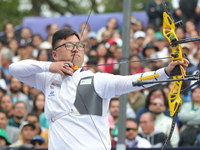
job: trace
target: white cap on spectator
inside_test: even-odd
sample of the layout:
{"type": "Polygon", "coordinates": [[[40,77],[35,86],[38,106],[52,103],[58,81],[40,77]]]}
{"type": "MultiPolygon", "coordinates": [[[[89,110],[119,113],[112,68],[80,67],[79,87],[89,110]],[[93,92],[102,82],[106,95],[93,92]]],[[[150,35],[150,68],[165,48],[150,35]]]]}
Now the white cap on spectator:
{"type": "Polygon", "coordinates": [[[190,45],[188,43],[184,43],[180,45],[182,46],[180,47],[190,49],[190,45]]]}
{"type": "Polygon", "coordinates": [[[52,46],[50,42],[46,41],[42,42],[40,45],[40,49],[52,49],[52,46]]]}
{"type": "Polygon", "coordinates": [[[147,37],[146,36],[146,33],[143,31],[136,31],[134,34],[134,39],[143,38],[147,37]]]}

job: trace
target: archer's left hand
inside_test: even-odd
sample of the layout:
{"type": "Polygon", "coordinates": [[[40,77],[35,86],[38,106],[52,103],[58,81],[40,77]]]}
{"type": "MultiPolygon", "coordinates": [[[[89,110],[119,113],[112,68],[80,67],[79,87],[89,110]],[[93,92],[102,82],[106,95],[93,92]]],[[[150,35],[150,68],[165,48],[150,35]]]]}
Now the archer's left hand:
{"type": "Polygon", "coordinates": [[[187,59],[184,59],[184,61],[181,61],[177,60],[179,61],[174,61],[170,62],[168,66],[166,68],[166,72],[169,76],[170,74],[170,72],[174,69],[176,65],[181,65],[185,68],[188,66],[189,62],[187,59]]]}

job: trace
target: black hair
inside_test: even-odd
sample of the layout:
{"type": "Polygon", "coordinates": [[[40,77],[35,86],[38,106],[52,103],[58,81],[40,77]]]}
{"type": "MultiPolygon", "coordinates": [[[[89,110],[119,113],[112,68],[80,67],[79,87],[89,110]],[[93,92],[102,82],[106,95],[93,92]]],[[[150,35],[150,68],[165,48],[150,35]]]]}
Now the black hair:
{"type": "Polygon", "coordinates": [[[191,92],[193,93],[197,88],[200,88],[200,85],[198,85],[194,87],[191,92]]]}
{"type": "Polygon", "coordinates": [[[24,104],[26,111],[27,109],[27,104],[25,102],[21,101],[17,101],[14,105],[13,108],[15,108],[17,104],[21,103],[24,104]]]}
{"type": "MultiPolygon", "coordinates": [[[[36,100],[38,96],[42,94],[43,95],[45,96],[43,92],[39,92],[39,93],[35,95],[33,102],[33,106],[32,110],[33,112],[37,112],[38,109],[36,105],[36,100]]],[[[44,113],[44,109],[43,107],[43,111],[44,113]]]]}
{"type": "Polygon", "coordinates": [[[140,61],[141,59],[141,57],[137,54],[132,54],[129,58],[130,61],[133,57],[137,57],[140,61]]]}
{"type": "Polygon", "coordinates": [[[27,121],[28,116],[33,116],[37,117],[38,122],[39,120],[39,115],[35,112],[31,112],[27,114],[26,119],[27,121]]]}
{"type": "Polygon", "coordinates": [[[138,120],[134,118],[127,118],[126,121],[127,121],[135,122],[137,125],[137,129],[139,125],[139,124],[138,120]]]}
{"type": "Polygon", "coordinates": [[[98,57],[96,56],[90,56],[88,62],[87,60],[87,64],[93,65],[97,65],[98,63],[98,57]]]}
{"type": "Polygon", "coordinates": [[[59,40],[65,39],[70,36],[73,35],[75,35],[80,41],[80,38],[78,34],[73,30],[69,28],[65,28],[61,29],[57,31],[53,34],[52,42],[52,46],[53,50],[55,50],[56,44],[57,44],[59,40]]]}
{"type": "Polygon", "coordinates": [[[1,108],[0,109],[0,113],[4,113],[7,119],[8,117],[9,119],[7,112],[1,108]]]}
{"type": "Polygon", "coordinates": [[[156,119],[156,118],[153,114],[152,112],[146,112],[141,115],[141,116],[145,114],[148,114],[150,118],[150,121],[155,121],[156,119]]]}
{"type": "Polygon", "coordinates": [[[109,108],[110,108],[112,100],[113,101],[119,101],[119,97],[114,97],[112,98],[111,99],[109,104],[109,108]]]}
{"type": "Polygon", "coordinates": [[[152,95],[155,91],[161,91],[162,95],[164,99],[164,103],[167,108],[168,108],[168,101],[166,96],[163,90],[163,87],[158,85],[153,87],[152,87],[149,93],[146,98],[145,108],[146,106],[147,110],[150,104],[150,100],[152,99],[150,99],[152,95]]]}

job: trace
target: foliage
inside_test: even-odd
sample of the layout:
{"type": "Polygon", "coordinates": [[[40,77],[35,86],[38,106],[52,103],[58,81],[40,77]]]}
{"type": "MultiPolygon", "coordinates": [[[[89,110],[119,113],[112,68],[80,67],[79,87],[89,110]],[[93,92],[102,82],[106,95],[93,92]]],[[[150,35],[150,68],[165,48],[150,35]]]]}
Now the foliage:
{"type": "MultiPolygon", "coordinates": [[[[99,6],[103,6],[104,10],[102,13],[111,12],[122,12],[123,6],[123,0],[73,0],[27,0],[30,4],[32,7],[31,9],[27,9],[19,10],[20,0],[0,0],[0,8],[1,12],[0,17],[1,20],[0,29],[2,32],[3,25],[9,22],[13,23],[15,26],[21,24],[23,17],[32,16],[41,16],[41,12],[43,11],[44,5],[48,7],[50,11],[51,11],[60,15],[72,14],[89,14],[89,13],[92,7],[92,12],[95,13],[99,13],[99,6]],[[94,3],[96,1],[95,5],[94,3]]],[[[144,10],[145,5],[148,0],[133,0],[132,3],[132,9],[133,11],[144,10]]]]}

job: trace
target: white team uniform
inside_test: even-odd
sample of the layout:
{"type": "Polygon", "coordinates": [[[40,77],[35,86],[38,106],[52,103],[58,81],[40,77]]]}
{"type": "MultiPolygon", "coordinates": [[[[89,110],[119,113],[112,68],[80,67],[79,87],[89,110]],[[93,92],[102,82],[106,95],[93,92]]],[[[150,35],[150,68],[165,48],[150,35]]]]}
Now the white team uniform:
{"type": "MultiPolygon", "coordinates": [[[[79,68],[72,76],[67,76],[63,77],[59,74],[49,72],[49,68],[52,62],[41,62],[33,60],[25,60],[15,63],[11,64],[9,69],[12,75],[19,80],[31,86],[41,90],[45,95],[46,98],[45,103],[45,113],[46,117],[50,124],[49,131],[49,145],[48,150],[101,150],[105,149],[109,150],[111,148],[109,130],[109,125],[107,116],[110,98],[136,90],[142,89],[144,87],[132,86],[132,81],[134,81],[141,77],[141,74],[125,76],[116,76],[111,74],[103,73],[97,73],[95,74],[90,71],[82,71],[81,73],[79,68]],[[94,88],[97,94],[103,99],[102,110],[102,116],[84,114],[80,114],[76,115],[72,113],[69,113],[60,117],[52,122],[51,120],[56,117],[65,112],[69,112],[71,108],[73,108],[77,91],[77,86],[81,78],[88,76],[94,76],[94,88]]],[[[163,68],[156,71],[160,76],[156,79],[160,80],[164,80],[168,78],[167,74],[165,72],[163,68]]],[[[156,72],[148,72],[143,74],[143,76],[151,75],[156,72]]],[[[153,86],[153,84],[149,85],[145,85],[145,87],[153,86]]],[[[89,95],[91,91],[87,91],[89,95]]]]}

